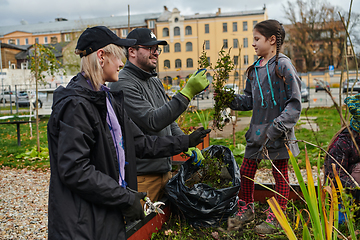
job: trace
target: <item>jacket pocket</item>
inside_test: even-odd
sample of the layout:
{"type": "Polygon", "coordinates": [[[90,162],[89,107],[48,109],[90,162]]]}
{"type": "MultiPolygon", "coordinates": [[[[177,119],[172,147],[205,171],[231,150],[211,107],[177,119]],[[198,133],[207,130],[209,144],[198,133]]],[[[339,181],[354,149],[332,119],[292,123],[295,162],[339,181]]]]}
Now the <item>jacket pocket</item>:
{"type": "Polygon", "coordinates": [[[250,127],[248,131],[245,135],[247,143],[247,147],[258,147],[262,146],[265,141],[266,137],[266,133],[268,128],[270,125],[271,124],[252,124],[254,125],[250,125],[250,127]]]}

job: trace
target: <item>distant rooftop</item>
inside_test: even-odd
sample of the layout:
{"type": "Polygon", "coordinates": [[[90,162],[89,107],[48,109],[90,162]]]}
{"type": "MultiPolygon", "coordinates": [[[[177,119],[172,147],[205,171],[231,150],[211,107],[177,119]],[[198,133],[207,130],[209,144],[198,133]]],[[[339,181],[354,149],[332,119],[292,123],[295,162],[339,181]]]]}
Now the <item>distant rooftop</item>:
{"type": "MultiPolygon", "coordinates": [[[[265,10],[263,9],[261,10],[242,11],[232,12],[227,12],[211,13],[197,14],[187,15],[183,15],[185,20],[194,19],[212,18],[221,17],[243,16],[254,15],[265,14],[265,10]]],[[[167,19],[161,18],[161,20],[159,17],[158,22],[161,22],[169,20],[167,19]]]]}
{"type": "MultiPolygon", "coordinates": [[[[53,22],[32,24],[22,24],[10,26],[0,26],[0,38],[7,34],[17,31],[27,32],[35,35],[38,34],[57,33],[59,32],[64,33],[77,31],[81,31],[90,26],[103,25],[109,28],[122,28],[128,26],[128,15],[107,17],[85,19],[71,20],[57,19],[53,22]]],[[[145,20],[150,19],[157,19],[162,13],[146,13],[144,14],[138,14],[130,15],[130,23],[131,27],[144,26],[145,20]]]]}

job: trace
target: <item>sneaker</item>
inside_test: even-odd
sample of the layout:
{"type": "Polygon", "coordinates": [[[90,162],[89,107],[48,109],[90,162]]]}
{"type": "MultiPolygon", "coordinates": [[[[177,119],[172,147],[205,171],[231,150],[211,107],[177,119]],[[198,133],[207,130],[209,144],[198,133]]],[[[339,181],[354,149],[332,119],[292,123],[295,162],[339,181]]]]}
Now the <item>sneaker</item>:
{"type": "Polygon", "coordinates": [[[254,231],[259,234],[272,234],[278,232],[281,228],[281,226],[277,220],[274,214],[271,210],[267,210],[269,211],[268,214],[266,221],[263,222],[255,227],[254,231]]]}
{"type": "Polygon", "coordinates": [[[239,209],[238,212],[236,212],[234,216],[229,218],[228,221],[228,230],[230,231],[235,230],[239,230],[241,227],[242,229],[243,224],[250,222],[255,219],[254,206],[254,205],[255,204],[251,203],[246,204],[244,201],[240,200],[238,202],[239,209]]]}

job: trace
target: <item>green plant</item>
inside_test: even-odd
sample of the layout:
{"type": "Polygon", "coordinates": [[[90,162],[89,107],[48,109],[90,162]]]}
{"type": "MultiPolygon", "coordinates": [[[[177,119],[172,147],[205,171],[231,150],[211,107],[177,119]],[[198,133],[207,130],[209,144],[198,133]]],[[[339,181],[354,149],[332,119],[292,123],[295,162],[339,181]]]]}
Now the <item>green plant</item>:
{"type": "MultiPolygon", "coordinates": [[[[303,195],[303,200],[306,205],[306,209],[297,210],[297,220],[293,229],[284,214],[275,198],[268,199],[268,202],[277,219],[282,227],[288,239],[297,239],[297,238],[294,232],[299,226],[299,222],[301,219],[302,227],[302,239],[314,239],[318,240],[325,239],[337,239],[337,235],[340,234],[346,238],[341,232],[337,230],[338,226],[338,206],[339,204],[338,199],[340,196],[343,204],[344,204],[347,217],[347,226],[352,239],[357,239],[355,233],[353,221],[353,213],[350,212],[351,207],[349,207],[349,198],[343,194],[344,190],[334,167],[333,169],[338,188],[337,190],[331,179],[326,182],[330,184],[323,186],[319,177],[317,181],[317,189],[315,186],[312,174],[310,162],[307,153],[306,147],[305,146],[307,181],[306,185],[295,158],[289,149],[290,161],[292,165],[303,195]],[[302,214],[303,210],[307,213],[309,221],[306,221],[302,214]]],[[[318,177],[320,174],[320,168],[318,168],[318,177]]],[[[318,166],[320,162],[318,159],[318,166]]]]}
{"type": "Polygon", "coordinates": [[[39,127],[38,104],[38,83],[45,83],[45,77],[46,77],[45,73],[53,77],[60,71],[61,62],[56,59],[55,53],[56,49],[51,46],[47,46],[36,43],[34,45],[34,49],[29,58],[30,62],[30,73],[34,76],[36,85],[35,95],[36,97],[36,107],[35,105],[36,113],[36,125],[37,147],[37,151],[41,152],[40,151],[40,141],[38,131],[39,133],[39,127]]]}
{"type": "Polygon", "coordinates": [[[195,111],[196,114],[200,122],[204,128],[204,129],[208,129],[209,122],[209,118],[210,112],[200,111],[200,113],[197,111],[195,111]]]}
{"type": "Polygon", "coordinates": [[[234,90],[230,89],[223,89],[224,85],[229,77],[229,73],[234,69],[234,65],[231,60],[230,53],[231,49],[226,53],[224,49],[222,48],[219,53],[219,57],[216,64],[213,69],[209,62],[203,45],[203,50],[198,61],[200,68],[206,68],[208,67],[213,70],[214,74],[213,77],[214,97],[215,102],[214,106],[213,123],[213,128],[216,129],[222,130],[224,125],[222,122],[221,112],[230,105],[234,98],[234,90]]]}
{"type": "Polygon", "coordinates": [[[186,186],[191,187],[197,183],[203,183],[208,185],[211,187],[218,189],[226,188],[232,186],[232,181],[229,181],[229,178],[226,177],[227,173],[226,174],[228,165],[224,163],[222,158],[215,157],[210,156],[208,152],[206,151],[202,153],[204,158],[201,163],[201,165],[198,171],[194,173],[192,177],[186,181],[186,186]]]}
{"type": "Polygon", "coordinates": [[[37,151],[37,146],[35,146],[29,151],[27,151],[23,153],[16,155],[16,158],[19,159],[24,159],[32,161],[41,160],[39,161],[48,160],[49,158],[49,153],[48,148],[42,147],[40,147],[40,151],[41,152],[37,151]]]}

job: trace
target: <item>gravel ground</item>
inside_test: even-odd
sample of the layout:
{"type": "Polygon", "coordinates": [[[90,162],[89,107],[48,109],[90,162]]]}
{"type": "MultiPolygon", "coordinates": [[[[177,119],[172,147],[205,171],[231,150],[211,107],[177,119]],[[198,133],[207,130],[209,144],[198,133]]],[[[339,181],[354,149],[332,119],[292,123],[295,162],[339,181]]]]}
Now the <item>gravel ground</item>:
{"type": "Polygon", "coordinates": [[[0,169],[0,239],[47,239],[47,216],[48,194],[48,190],[50,173],[27,170],[12,170],[0,169]]]}
{"type": "MultiPolygon", "coordinates": [[[[4,169],[0,169],[0,239],[47,239],[47,215],[48,193],[50,171],[43,172],[28,170],[4,169]]],[[[270,169],[260,169],[257,173],[255,179],[257,182],[266,183],[272,183],[274,182],[271,171],[270,169]]],[[[289,173],[290,183],[297,183],[296,178],[294,173],[289,173]]],[[[313,167],[313,176],[317,175],[316,167],[313,167]]],[[[316,182],[317,177],[314,177],[314,181],[316,182]]],[[[302,175],[305,176],[305,170],[302,175]]]]}

